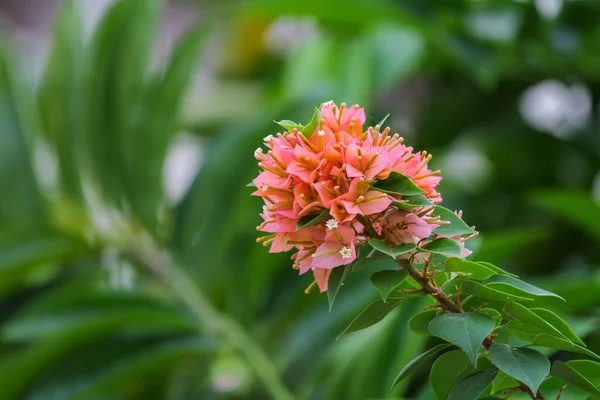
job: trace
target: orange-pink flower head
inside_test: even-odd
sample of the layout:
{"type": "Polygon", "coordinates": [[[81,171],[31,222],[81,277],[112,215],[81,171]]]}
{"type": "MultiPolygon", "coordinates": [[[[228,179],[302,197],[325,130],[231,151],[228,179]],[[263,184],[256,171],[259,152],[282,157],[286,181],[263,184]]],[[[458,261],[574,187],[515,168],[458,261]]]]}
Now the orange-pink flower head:
{"type": "MultiPolygon", "coordinates": [[[[390,128],[383,129],[379,126],[363,128],[366,120],[364,109],[356,105],[348,107],[343,102],[339,107],[331,101],[321,105],[308,126],[280,124],[286,128],[285,132],[267,136],[264,141],[266,149],[258,148],[255,153],[261,173],[252,181],[257,190],[252,194],[265,200],[262,215],[263,223],[256,228],[269,234],[258,239],[273,252],[297,250],[293,257],[295,267],[302,274],[312,270],[317,287],[322,291],[326,290],[331,269],[349,264],[356,260],[358,250],[370,239],[377,238],[391,245],[410,243],[422,246],[432,237],[443,237],[434,231],[446,223],[434,214],[434,207],[442,201],[436,188],[441,179],[440,171],[431,171],[428,166],[431,156],[425,152],[413,152],[412,148],[404,145],[403,140],[398,134],[390,135],[390,128]],[[410,178],[410,187],[419,192],[419,203],[411,204],[415,199],[385,187],[393,180],[410,178]]],[[[462,235],[451,236],[464,248],[462,235]]],[[[415,251],[402,257],[414,257],[415,251]]]]}

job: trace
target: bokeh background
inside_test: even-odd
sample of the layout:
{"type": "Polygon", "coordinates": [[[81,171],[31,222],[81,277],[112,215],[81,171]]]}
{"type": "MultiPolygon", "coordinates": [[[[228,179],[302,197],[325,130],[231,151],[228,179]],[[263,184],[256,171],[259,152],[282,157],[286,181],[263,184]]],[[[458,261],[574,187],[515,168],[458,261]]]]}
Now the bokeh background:
{"type": "MultiPolygon", "coordinates": [[[[482,233],[472,242],[473,258],[490,261],[568,299],[561,311],[594,351],[600,352],[598,325],[600,305],[600,3],[592,0],[448,1],[422,0],[199,0],[195,1],[125,0],[0,0],[0,369],[0,399],[385,399],[391,382],[404,364],[435,342],[407,331],[406,320],[424,305],[418,300],[406,301],[383,322],[367,330],[335,340],[355,315],[379,295],[360,272],[351,275],[330,313],[325,295],[303,293],[312,278],[294,272],[287,254],[271,255],[255,242],[260,204],[246,185],[258,171],[252,154],[266,135],[278,132],[273,120],[289,119],[307,122],[315,105],[328,100],[365,105],[371,125],[389,113],[388,123],[414,147],[434,154],[432,166],[443,170],[442,194],[448,207],[464,210],[464,218],[482,233]]],[[[394,393],[397,399],[432,399],[424,372],[398,385],[394,393]]]]}

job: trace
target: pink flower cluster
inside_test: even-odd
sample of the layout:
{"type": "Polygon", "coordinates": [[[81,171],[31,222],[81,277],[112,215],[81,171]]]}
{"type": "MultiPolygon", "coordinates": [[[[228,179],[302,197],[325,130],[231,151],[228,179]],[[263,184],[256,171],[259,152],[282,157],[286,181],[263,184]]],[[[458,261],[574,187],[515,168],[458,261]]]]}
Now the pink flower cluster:
{"type": "MultiPolygon", "coordinates": [[[[321,118],[313,132],[302,133],[296,129],[265,138],[266,154],[261,147],[254,153],[262,172],[252,181],[257,188],[253,195],[262,197],[265,203],[261,216],[264,221],[257,229],[271,234],[258,239],[274,253],[298,249],[293,256],[294,266],[302,274],[311,271],[321,291],[325,291],[332,268],[352,263],[357,257],[357,248],[373,237],[384,238],[389,245],[404,243],[422,244],[443,221],[433,215],[433,206],[416,207],[405,210],[394,206],[393,202],[404,201],[400,195],[385,193],[375,187],[376,183],[387,179],[393,171],[408,176],[432,205],[441,202],[440,194],[435,189],[441,179],[438,171],[431,171],[427,164],[432,157],[425,152],[416,152],[403,144],[403,139],[398,134],[390,135],[390,128],[370,127],[364,130],[365,118],[364,109],[356,105],[349,107],[328,102],[320,106],[321,118]],[[297,229],[298,222],[321,215],[327,216],[315,224],[297,229]]],[[[415,251],[403,257],[419,256],[415,251]]]]}

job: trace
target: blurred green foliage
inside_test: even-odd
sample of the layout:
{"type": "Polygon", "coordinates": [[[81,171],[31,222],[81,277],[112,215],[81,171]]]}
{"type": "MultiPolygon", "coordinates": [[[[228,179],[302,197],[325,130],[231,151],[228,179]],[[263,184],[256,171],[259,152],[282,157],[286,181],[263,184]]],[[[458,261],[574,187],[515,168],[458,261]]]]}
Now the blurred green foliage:
{"type": "MultiPolygon", "coordinates": [[[[446,172],[441,188],[447,206],[465,210],[465,219],[481,231],[473,258],[495,262],[565,297],[573,326],[595,352],[600,352],[597,318],[600,301],[599,242],[600,136],[596,103],[600,94],[599,3],[592,1],[561,1],[556,15],[532,1],[333,0],[196,2],[201,18],[181,36],[160,68],[153,67],[157,29],[167,5],[157,0],[117,0],[89,37],[76,6],[66,0],[56,20],[51,48],[40,79],[34,79],[23,66],[32,61],[5,36],[0,47],[0,369],[0,398],[13,399],[347,399],[384,398],[399,369],[420,352],[436,344],[407,330],[407,319],[428,304],[409,299],[377,327],[335,340],[345,325],[378,294],[359,270],[344,286],[331,313],[324,296],[302,293],[310,278],[298,277],[285,255],[271,255],[255,241],[260,205],[245,185],[256,174],[252,153],[263,137],[278,131],[273,119],[308,120],[315,105],[330,99],[365,105],[372,124],[391,112],[389,123],[415,147],[434,154],[433,166],[446,172]],[[183,131],[201,143],[202,161],[191,186],[180,201],[169,201],[163,179],[164,162],[183,131]],[[545,81],[563,90],[539,123],[528,122],[528,104],[548,105],[548,95],[524,101],[533,86],[545,81]],[[192,85],[198,72],[209,76],[211,84],[201,90],[192,85]]],[[[431,399],[426,372],[396,386],[397,398],[431,399]]],[[[582,398],[567,389],[561,398],[582,398]]]]}

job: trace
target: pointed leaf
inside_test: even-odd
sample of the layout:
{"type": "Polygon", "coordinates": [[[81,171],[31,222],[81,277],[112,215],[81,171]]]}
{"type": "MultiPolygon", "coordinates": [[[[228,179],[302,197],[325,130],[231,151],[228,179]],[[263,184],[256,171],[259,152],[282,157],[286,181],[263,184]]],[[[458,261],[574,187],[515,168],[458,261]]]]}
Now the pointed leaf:
{"type": "Polygon", "coordinates": [[[416,357],[404,366],[395,379],[389,391],[390,395],[391,395],[393,389],[399,382],[408,377],[413,373],[418,371],[430,361],[434,357],[440,352],[446,349],[452,345],[444,343],[436,346],[430,349],[416,357]]]}
{"type": "Polygon", "coordinates": [[[390,298],[387,302],[383,302],[383,300],[378,300],[372,303],[360,313],[338,337],[338,338],[346,334],[358,331],[374,325],[382,320],[392,311],[398,306],[403,299],[399,298],[390,298]]]}
{"type": "Polygon", "coordinates": [[[473,281],[467,281],[462,284],[461,293],[485,299],[505,301],[532,301],[532,299],[525,297],[518,296],[513,294],[506,293],[483,285],[477,282],[473,281]]]}
{"type": "Polygon", "coordinates": [[[296,225],[296,230],[300,230],[300,229],[317,225],[330,217],[328,209],[324,209],[318,216],[313,214],[304,216],[299,219],[296,225]]]}
{"type": "Polygon", "coordinates": [[[435,233],[441,235],[449,235],[447,236],[466,234],[471,234],[475,232],[472,228],[467,225],[463,220],[450,210],[441,206],[435,206],[434,214],[440,217],[444,221],[450,222],[450,224],[445,225],[441,225],[433,231],[435,233]]]}
{"type": "Polygon", "coordinates": [[[540,308],[533,308],[529,310],[533,312],[538,316],[551,325],[556,329],[564,336],[569,340],[582,346],[586,346],[584,342],[579,338],[567,323],[560,317],[556,314],[549,310],[540,308]]]}
{"type": "Polygon", "coordinates": [[[376,125],[380,125],[378,126],[383,127],[383,125],[387,119],[390,115],[389,113],[376,125]]]}
{"type": "Polygon", "coordinates": [[[293,132],[295,128],[299,131],[300,131],[305,127],[293,121],[289,120],[283,120],[281,121],[273,121],[288,131],[293,132]]]}
{"type": "Polygon", "coordinates": [[[504,275],[511,276],[517,278],[518,278],[518,275],[513,274],[506,271],[490,263],[481,261],[478,261],[477,263],[495,272],[499,275],[504,275]]]}
{"type": "Polygon", "coordinates": [[[548,375],[550,371],[550,361],[541,353],[535,350],[526,348],[514,348],[508,345],[494,343],[489,350],[489,355],[492,361],[500,370],[524,384],[534,393],[536,393],[541,383],[548,375]]]}
{"type": "Polygon", "coordinates": [[[497,275],[491,277],[484,282],[486,286],[501,290],[502,291],[507,291],[507,285],[518,290],[513,292],[519,296],[523,292],[535,295],[536,296],[546,296],[555,297],[565,301],[562,297],[558,295],[548,291],[544,290],[515,278],[510,276],[501,275],[497,275]]]}
{"type": "Polygon", "coordinates": [[[400,255],[407,253],[415,249],[416,245],[412,243],[407,243],[394,246],[389,246],[382,241],[378,239],[370,239],[368,242],[370,246],[382,253],[386,254],[395,259],[400,255]]]}
{"type": "Polygon", "coordinates": [[[539,333],[545,333],[559,338],[565,340],[569,340],[567,337],[545,320],[524,306],[520,304],[512,302],[505,303],[503,310],[503,315],[511,319],[515,320],[524,325],[532,327],[532,331],[536,331],[539,333]]]}
{"type": "Polygon", "coordinates": [[[370,280],[372,284],[380,293],[384,302],[385,302],[390,293],[402,283],[406,278],[408,274],[407,270],[402,269],[402,270],[397,269],[395,270],[385,270],[376,272],[372,274],[370,280]]]}
{"type": "Polygon", "coordinates": [[[418,195],[424,192],[424,190],[420,189],[417,185],[413,183],[411,179],[407,176],[403,174],[395,172],[392,172],[387,179],[378,181],[374,186],[378,190],[387,193],[391,194],[404,195],[418,195]]]}
{"type": "Polygon", "coordinates": [[[573,352],[586,355],[596,359],[600,360],[600,356],[589,350],[571,342],[565,339],[563,339],[544,333],[543,333],[536,336],[532,343],[533,346],[538,346],[573,352]]]}
{"type": "Polygon", "coordinates": [[[487,370],[475,373],[465,378],[456,384],[450,391],[448,395],[448,400],[476,400],[486,389],[494,379],[498,371],[496,367],[492,367],[487,370]]]}
{"type": "Polygon", "coordinates": [[[551,375],[562,380],[566,383],[577,387],[595,396],[600,396],[600,390],[584,376],[585,372],[582,370],[577,370],[573,364],[570,365],[561,361],[555,361],[551,370],[551,375]]]}
{"type": "Polygon", "coordinates": [[[591,382],[597,385],[600,384],[600,363],[594,361],[588,360],[573,360],[566,363],[570,366],[570,367],[578,372],[584,376],[591,382]]]}
{"type": "Polygon", "coordinates": [[[347,265],[333,268],[330,274],[328,282],[327,295],[328,295],[329,311],[331,311],[333,304],[338,293],[340,288],[345,280],[351,268],[351,265],[347,265]]]}
{"type": "Polygon", "coordinates": [[[421,250],[435,254],[438,254],[446,256],[462,257],[462,250],[459,244],[455,240],[448,238],[440,238],[433,241],[421,250]]]}
{"type": "Polygon", "coordinates": [[[320,121],[322,117],[322,115],[319,109],[317,108],[316,107],[313,115],[310,121],[306,126],[301,129],[299,129],[304,136],[308,137],[312,136],[312,135],[318,126],[320,121]]]}
{"type": "Polygon", "coordinates": [[[475,262],[470,261],[460,258],[452,257],[447,260],[445,264],[444,271],[447,272],[453,272],[471,279],[482,281],[491,277],[498,274],[492,270],[487,267],[475,262]]]}
{"type": "Polygon", "coordinates": [[[459,347],[465,351],[474,366],[476,364],[477,356],[482,343],[489,334],[491,333],[495,326],[494,320],[489,316],[476,313],[464,313],[462,314],[445,314],[437,317],[429,323],[429,329],[432,334],[441,338],[459,347]]]}

